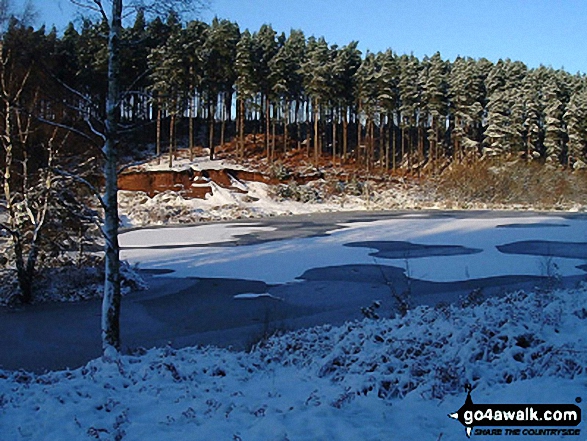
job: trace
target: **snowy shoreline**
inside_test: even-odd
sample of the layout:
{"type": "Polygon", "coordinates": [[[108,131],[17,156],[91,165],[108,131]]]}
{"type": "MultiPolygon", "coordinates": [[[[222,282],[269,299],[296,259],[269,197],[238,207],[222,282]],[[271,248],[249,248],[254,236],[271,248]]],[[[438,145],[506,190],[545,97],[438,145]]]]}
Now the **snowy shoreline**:
{"type": "MultiPolygon", "coordinates": [[[[423,439],[448,440],[466,439],[464,426],[447,416],[465,403],[465,384],[472,384],[475,403],[572,403],[587,396],[587,288],[583,284],[575,289],[515,292],[478,303],[414,307],[403,317],[349,321],[340,326],[324,325],[295,330],[262,340],[250,351],[233,351],[212,346],[141,348],[111,364],[97,358],[80,368],[38,374],[0,369],[0,437],[5,441],[94,439],[111,440],[188,440],[279,441],[423,439]]],[[[536,261],[522,255],[514,239],[524,227],[535,242],[549,229],[550,238],[568,242],[567,230],[585,242],[578,224],[570,228],[571,221],[585,218],[584,207],[542,211],[530,206],[498,206],[509,210],[491,211],[486,204],[461,206],[436,202],[420,190],[401,186],[365,196],[344,196],[314,203],[275,199],[275,190],[260,182],[245,183],[247,194],[218,187],[208,199],[185,199],[176,193],[161,193],[152,198],[140,193],[121,192],[121,213],[125,226],[121,235],[124,253],[139,261],[152,261],[154,274],[173,267],[180,281],[215,267],[212,277],[228,277],[222,268],[230,268],[232,277],[248,277],[254,267],[258,281],[291,283],[303,274],[345,273],[349,252],[359,253],[366,262],[397,257],[402,249],[398,241],[403,240],[422,254],[422,246],[464,251],[460,262],[436,266],[411,262],[404,272],[432,284],[441,279],[483,277],[474,271],[491,269],[476,251],[484,247],[456,240],[456,231],[483,232],[480,242],[504,236],[504,262],[494,271],[537,272],[536,261]],[[303,262],[288,266],[283,275],[267,274],[274,262],[267,241],[297,239],[303,262]],[[259,261],[239,269],[237,252],[245,247],[218,247],[224,244],[258,245],[259,261]],[[309,254],[305,239],[316,237],[341,245],[321,261],[317,249],[309,254]],[[384,243],[377,228],[367,238],[360,227],[374,222],[382,230],[394,231],[393,244],[384,243]],[[199,268],[175,265],[189,260],[190,245],[205,257],[199,268]],[[413,226],[424,218],[434,223],[424,235],[413,226]],[[197,228],[196,239],[185,240],[191,228],[197,228]],[[307,218],[321,219],[309,227],[307,218]],[[324,263],[338,264],[327,271],[324,263]],[[446,218],[460,220],[451,225],[446,218]]],[[[264,293],[243,292],[234,296],[235,302],[283,301],[270,290],[264,293]]],[[[579,274],[576,260],[570,259],[560,268],[579,274]]],[[[557,440],[563,436],[532,436],[532,440],[557,440]]],[[[491,256],[499,252],[491,243],[491,256]]],[[[475,436],[479,441],[496,437],[475,436]]]]}
{"type": "MultiPolygon", "coordinates": [[[[145,226],[190,224],[245,219],[255,219],[302,214],[363,211],[375,212],[382,211],[475,211],[479,210],[548,213],[583,213],[587,211],[587,206],[577,202],[563,201],[547,204],[543,203],[479,202],[469,196],[466,200],[439,195],[434,182],[425,185],[400,178],[394,181],[376,183],[367,177],[362,181],[341,182],[335,175],[330,181],[323,179],[310,180],[307,184],[297,184],[293,181],[276,185],[253,181],[239,181],[232,179],[233,188],[225,188],[212,180],[208,180],[211,191],[204,199],[183,197],[182,192],[166,191],[149,197],[145,192],[119,191],[120,214],[125,228],[145,226]]],[[[257,174],[254,169],[247,169],[229,160],[210,161],[206,158],[198,157],[190,161],[183,157],[172,170],[177,171],[188,169],[197,171],[208,170],[238,169],[257,174]]],[[[135,170],[149,171],[170,169],[152,162],[138,166],[135,170]]]]}
{"type": "MultiPolygon", "coordinates": [[[[226,439],[291,441],[298,440],[466,439],[463,426],[446,416],[464,404],[464,383],[472,384],[475,403],[572,403],[587,390],[587,346],[587,289],[534,293],[513,293],[501,299],[490,299],[475,307],[416,308],[403,318],[350,322],[340,327],[322,326],[273,337],[247,353],[214,348],[154,349],[123,357],[116,363],[106,363],[98,359],[75,371],[52,372],[42,375],[0,371],[0,429],[3,440],[67,440],[84,438],[138,440],[193,440],[226,439]]],[[[563,439],[562,437],[535,437],[531,439],[563,439]]]]}

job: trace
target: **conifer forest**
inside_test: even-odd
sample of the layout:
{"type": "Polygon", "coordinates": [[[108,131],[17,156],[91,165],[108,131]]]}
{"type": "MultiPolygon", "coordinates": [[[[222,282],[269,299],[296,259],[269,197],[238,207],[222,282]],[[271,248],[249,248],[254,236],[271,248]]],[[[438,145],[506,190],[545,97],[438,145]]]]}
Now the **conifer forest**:
{"type": "MultiPolygon", "coordinates": [[[[123,30],[121,87],[124,91],[120,117],[124,133],[157,146],[158,155],[176,147],[179,139],[192,149],[196,145],[210,148],[213,158],[214,147],[235,139],[236,156],[246,156],[245,136],[261,134],[268,159],[290,149],[306,147],[309,160],[317,163],[319,157],[381,170],[418,169],[428,164],[492,157],[518,157],[531,162],[555,164],[577,170],[587,165],[587,80],[583,74],[574,74],[548,67],[528,68],[524,63],[507,59],[495,62],[467,57],[444,60],[439,52],[421,59],[391,51],[361,53],[355,41],[341,47],[297,30],[280,34],[268,24],[253,32],[226,20],[180,22],[176,15],[148,20],[140,13],[133,24],[123,30]]],[[[17,138],[21,148],[8,153],[4,148],[1,156],[28,156],[31,168],[45,166],[52,158],[48,144],[64,158],[89,151],[88,145],[99,145],[100,126],[105,119],[107,84],[107,23],[85,20],[80,26],[69,25],[62,35],[44,28],[36,29],[12,22],[2,41],[2,123],[8,136],[17,138]]]]}

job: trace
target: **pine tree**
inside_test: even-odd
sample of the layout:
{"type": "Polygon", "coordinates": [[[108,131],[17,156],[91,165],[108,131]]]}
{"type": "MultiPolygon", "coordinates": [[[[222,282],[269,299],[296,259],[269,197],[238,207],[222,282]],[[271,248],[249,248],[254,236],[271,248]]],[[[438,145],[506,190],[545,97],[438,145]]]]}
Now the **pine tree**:
{"type": "Polygon", "coordinates": [[[400,122],[401,130],[401,153],[402,161],[407,160],[408,166],[410,163],[412,150],[414,145],[413,136],[413,130],[416,126],[417,122],[417,112],[420,99],[420,93],[417,79],[419,75],[420,65],[419,61],[413,54],[409,56],[404,55],[399,58],[400,74],[398,86],[400,94],[400,108],[401,118],[400,122]]]}
{"type": "Polygon", "coordinates": [[[544,91],[545,105],[545,129],[544,143],[546,158],[547,162],[554,163],[561,163],[563,160],[563,155],[565,139],[565,131],[563,125],[564,106],[561,99],[562,91],[555,75],[551,74],[547,80],[544,91]]]}
{"type": "Polygon", "coordinates": [[[365,157],[364,161],[369,169],[374,161],[374,127],[376,114],[379,110],[379,92],[381,68],[379,61],[375,54],[368,52],[362,62],[356,73],[356,97],[358,102],[359,114],[359,127],[358,131],[359,135],[359,149],[362,147],[360,138],[361,134],[361,124],[360,120],[364,118],[365,124],[366,135],[365,144],[365,157]]]}
{"type": "Polygon", "coordinates": [[[356,102],[355,91],[357,87],[357,72],[361,64],[361,53],[357,48],[358,42],[354,41],[336,51],[333,63],[333,69],[332,88],[333,86],[332,97],[333,105],[339,107],[342,118],[342,147],[341,152],[343,163],[347,159],[349,147],[348,140],[348,129],[349,117],[356,102]]]}
{"type": "Polygon", "coordinates": [[[140,9],[135,18],[133,26],[123,30],[122,37],[124,43],[121,48],[121,87],[125,94],[125,100],[123,109],[125,118],[135,121],[140,118],[145,119],[148,113],[147,106],[144,98],[148,82],[148,78],[146,74],[148,71],[148,65],[147,58],[150,50],[147,44],[147,34],[145,14],[140,9]]]}
{"type": "Polygon", "coordinates": [[[511,152],[508,135],[509,133],[509,114],[510,110],[507,87],[506,66],[507,61],[499,60],[493,67],[486,80],[488,98],[487,109],[487,127],[485,131],[485,147],[483,150],[484,155],[489,156],[499,156],[511,152]]]}
{"type": "Polygon", "coordinates": [[[299,103],[302,98],[303,92],[303,79],[301,68],[305,58],[306,46],[305,37],[302,31],[296,30],[292,30],[289,36],[269,63],[270,71],[270,81],[272,85],[272,94],[279,99],[282,108],[284,137],[284,150],[287,150],[288,136],[288,126],[290,122],[291,106],[294,101],[296,104],[296,123],[297,118],[299,103]]]}
{"type": "Polygon", "coordinates": [[[448,99],[447,64],[442,59],[438,51],[434,56],[424,61],[421,76],[422,102],[420,106],[421,117],[422,123],[428,123],[428,140],[430,147],[430,155],[434,161],[439,157],[438,146],[441,139],[441,128],[446,125],[445,122],[448,111],[448,99]]]}
{"type": "Polygon", "coordinates": [[[572,94],[568,105],[564,114],[564,120],[567,128],[568,138],[568,163],[575,169],[583,169],[587,168],[587,91],[584,86],[577,90],[572,94]]]}
{"type": "Polygon", "coordinates": [[[269,140],[271,120],[271,103],[273,99],[273,88],[270,65],[272,59],[277,53],[279,49],[278,41],[276,39],[276,33],[270,25],[263,25],[258,32],[253,35],[254,49],[256,68],[256,80],[260,87],[261,97],[261,105],[265,132],[264,145],[267,157],[270,155],[269,148],[269,140]]]}
{"type": "Polygon", "coordinates": [[[80,70],[78,59],[77,47],[79,43],[80,34],[76,31],[73,23],[70,22],[64,32],[62,38],[57,40],[55,57],[57,61],[57,66],[59,66],[57,73],[59,80],[73,88],[80,89],[81,84],[78,83],[78,77],[80,70]]]}
{"type": "Polygon", "coordinates": [[[395,120],[399,121],[399,90],[398,86],[399,78],[399,68],[396,55],[390,50],[378,54],[380,70],[378,89],[378,100],[381,112],[386,115],[388,123],[388,134],[385,145],[384,166],[389,169],[389,160],[391,154],[391,167],[395,171],[397,158],[396,149],[396,133],[395,120]]]}
{"type": "Polygon", "coordinates": [[[236,86],[238,101],[238,107],[239,157],[244,156],[244,142],[246,115],[249,106],[253,105],[255,97],[260,89],[256,75],[256,67],[254,51],[254,44],[252,36],[247,29],[241,35],[240,39],[236,47],[236,58],[235,65],[237,78],[236,79],[236,86]]]}
{"type": "Polygon", "coordinates": [[[544,154],[543,145],[544,133],[543,129],[544,111],[543,95],[542,93],[544,77],[547,70],[543,67],[540,68],[529,71],[523,82],[522,88],[522,92],[524,107],[524,118],[523,125],[525,133],[525,156],[528,161],[540,159],[544,154]]]}
{"type": "Polygon", "coordinates": [[[91,98],[97,111],[97,116],[104,119],[106,110],[105,110],[107,90],[108,58],[108,53],[107,38],[109,31],[109,24],[103,20],[97,23],[94,23],[88,19],[84,19],[78,42],[77,51],[77,56],[79,65],[78,80],[81,87],[79,91],[91,98]]]}
{"type": "MultiPolygon", "coordinates": [[[[185,97],[180,96],[188,89],[187,85],[188,77],[186,70],[187,65],[183,46],[186,33],[181,29],[177,29],[170,36],[165,45],[155,48],[149,55],[148,60],[151,73],[151,87],[158,99],[158,105],[169,113],[170,117],[169,154],[169,167],[172,168],[174,151],[176,121],[177,115],[181,112],[185,97]]],[[[157,154],[160,155],[160,148],[158,144],[157,149],[157,154]]]]}
{"type": "Polygon", "coordinates": [[[319,127],[320,117],[320,109],[323,104],[328,101],[330,95],[331,75],[331,59],[330,49],[324,38],[316,39],[312,37],[308,40],[307,58],[301,67],[304,75],[304,88],[307,95],[312,101],[314,128],[314,161],[317,165],[319,155],[321,151],[319,127]]]}
{"type": "Polygon", "coordinates": [[[225,140],[225,131],[226,121],[231,119],[232,100],[233,98],[235,81],[237,76],[235,67],[236,59],[236,47],[240,37],[240,30],[237,24],[231,21],[214,19],[210,28],[210,38],[215,41],[214,46],[218,65],[217,80],[219,88],[221,105],[222,107],[221,116],[220,145],[224,144],[225,140]]]}
{"type": "Polygon", "coordinates": [[[524,141],[523,137],[524,133],[525,108],[524,103],[523,85],[527,72],[527,68],[522,62],[511,62],[506,64],[506,95],[508,104],[510,109],[508,115],[509,120],[508,127],[508,138],[509,150],[512,154],[516,154],[520,152],[525,152],[524,141]]]}

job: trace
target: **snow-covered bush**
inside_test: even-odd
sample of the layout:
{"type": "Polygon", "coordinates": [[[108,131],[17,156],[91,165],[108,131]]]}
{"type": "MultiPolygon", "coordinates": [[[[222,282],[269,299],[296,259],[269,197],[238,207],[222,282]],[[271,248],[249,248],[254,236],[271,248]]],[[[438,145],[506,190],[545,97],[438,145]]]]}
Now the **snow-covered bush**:
{"type": "MultiPolygon", "coordinates": [[[[92,259],[86,259],[83,265],[68,264],[41,269],[36,275],[33,286],[34,297],[33,304],[53,302],[75,302],[103,297],[104,271],[104,263],[102,258],[96,256],[92,259]]],[[[147,285],[137,268],[124,260],[121,264],[121,286],[123,294],[127,294],[133,291],[146,289],[147,285]]],[[[8,306],[13,304],[18,288],[15,271],[3,270],[0,273],[0,305],[8,306]]]]}
{"type": "Polygon", "coordinates": [[[470,306],[418,307],[400,318],[357,322],[338,327],[326,326],[293,332],[284,338],[269,339],[259,350],[258,354],[263,360],[298,366],[315,365],[319,375],[348,386],[357,394],[375,393],[383,399],[402,397],[414,391],[427,398],[438,398],[461,391],[465,383],[488,386],[543,376],[570,378],[587,375],[587,343],[583,336],[587,326],[587,288],[574,291],[558,291],[551,293],[512,293],[503,298],[491,298],[479,305],[470,306]]]}
{"type": "Polygon", "coordinates": [[[262,439],[266,440],[367,439],[424,439],[432,433],[435,439],[465,437],[461,426],[445,416],[461,406],[464,399],[463,384],[471,383],[480,402],[498,402],[508,396],[517,402],[540,399],[555,403],[573,397],[586,381],[587,287],[571,291],[516,293],[500,298],[492,298],[476,306],[421,307],[409,311],[404,318],[376,320],[368,319],[339,326],[323,326],[298,331],[271,338],[247,353],[209,347],[141,349],[108,363],[96,358],[81,369],[42,374],[0,371],[0,426],[3,440],[62,440],[91,438],[156,440],[163,439],[262,439]]]}
{"type": "Polygon", "coordinates": [[[287,184],[281,184],[276,187],[276,196],[282,200],[293,200],[297,202],[308,203],[320,203],[323,199],[323,194],[314,186],[308,184],[306,185],[300,185],[293,181],[287,184]]]}

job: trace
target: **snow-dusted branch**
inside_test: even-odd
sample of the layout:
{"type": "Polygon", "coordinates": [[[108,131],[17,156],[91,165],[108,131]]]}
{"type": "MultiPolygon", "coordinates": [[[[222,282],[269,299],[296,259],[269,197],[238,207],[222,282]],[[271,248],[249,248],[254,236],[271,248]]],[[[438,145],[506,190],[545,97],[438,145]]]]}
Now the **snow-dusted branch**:
{"type": "Polygon", "coordinates": [[[102,147],[92,137],[85,133],[69,125],[60,123],[46,119],[41,117],[37,117],[38,121],[51,126],[56,127],[67,130],[80,136],[89,141],[97,147],[102,147]]]}
{"type": "Polygon", "coordinates": [[[106,204],[100,193],[99,189],[97,188],[91,183],[86,179],[78,175],[54,167],[50,169],[56,174],[61,176],[75,181],[83,185],[90,190],[91,193],[96,197],[100,204],[103,209],[106,208],[106,204]]]}

